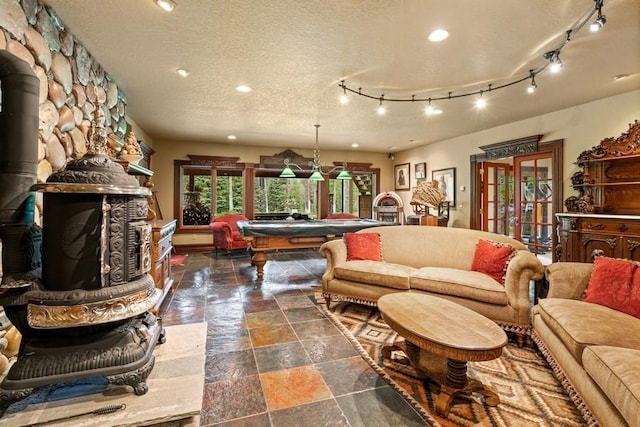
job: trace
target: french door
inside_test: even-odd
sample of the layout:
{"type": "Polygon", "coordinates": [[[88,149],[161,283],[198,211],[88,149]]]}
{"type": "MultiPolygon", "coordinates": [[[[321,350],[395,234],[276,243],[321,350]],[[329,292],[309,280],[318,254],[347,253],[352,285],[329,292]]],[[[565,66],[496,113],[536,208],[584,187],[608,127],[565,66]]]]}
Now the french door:
{"type": "Polygon", "coordinates": [[[471,203],[473,207],[470,220],[471,228],[509,236],[526,244],[531,252],[549,263],[555,259],[554,252],[556,244],[555,221],[555,213],[562,212],[562,154],[563,141],[559,140],[540,144],[536,152],[488,162],[485,155],[471,155],[472,198],[471,203]]]}
{"type": "Polygon", "coordinates": [[[515,187],[515,238],[528,245],[530,251],[538,255],[552,255],[555,239],[553,198],[554,186],[552,159],[550,153],[540,153],[535,155],[514,157],[515,187]]]}
{"type": "Polygon", "coordinates": [[[514,209],[513,196],[514,192],[513,169],[512,165],[508,163],[484,162],[482,172],[482,182],[483,186],[482,193],[482,208],[481,212],[482,222],[482,230],[510,236],[514,236],[514,209]]]}

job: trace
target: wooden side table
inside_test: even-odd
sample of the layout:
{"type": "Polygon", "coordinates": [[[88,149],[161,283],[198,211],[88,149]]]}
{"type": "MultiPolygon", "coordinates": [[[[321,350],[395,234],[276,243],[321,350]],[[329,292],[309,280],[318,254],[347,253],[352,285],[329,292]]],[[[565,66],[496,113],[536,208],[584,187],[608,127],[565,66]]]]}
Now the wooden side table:
{"type": "Polygon", "coordinates": [[[174,219],[170,220],[158,220],[150,221],[152,228],[152,241],[151,256],[152,260],[151,269],[149,273],[153,277],[156,288],[161,290],[162,294],[160,298],[154,307],[154,312],[158,310],[164,299],[174,282],[172,277],[171,270],[172,237],[177,225],[177,221],[174,219]]]}

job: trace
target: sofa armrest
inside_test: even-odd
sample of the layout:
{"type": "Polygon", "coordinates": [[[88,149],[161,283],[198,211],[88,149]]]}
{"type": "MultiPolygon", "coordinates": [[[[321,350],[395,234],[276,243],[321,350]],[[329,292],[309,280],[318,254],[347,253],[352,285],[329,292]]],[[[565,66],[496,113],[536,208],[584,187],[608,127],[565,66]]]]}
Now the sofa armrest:
{"type": "Polygon", "coordinates": [[[549,286],[549,291],[546,298],[561,298],[578,300],[582,298],[583,293],[587,286],[593,269],[593,264],[589,263],[569,262],[558,262],[552,264],[547,267],[545,273],[549,286]]]}
{"type": "Polygon", "coordinates": [[[320,254],[327,260],[326,264],[326,268],[322,277],[323,291],[327,282],[334,278],[334,268],[340,264],[346,262],[347,256],[346,246],[343,239],[337,239],[335,240],[329,241],[321,245],[320,250],[320,254]]]}
{"type": "Polygon", "coordinates": [[[228,223],[221,221],[216,221],[209,224],[209,227],[212,232],[213,236],[213,242],[215,247],[219,247],[227,249],[231,244],[233,240],[232,231],[232,227],[228,223]]]}
{"type": "Polygon", "coordinates": [[[541,279],[544,275],[544,267],[538,258],[532,253],[527,250],[517,250],[516,254],[510,261],[507,267],[504,286],[508,296],[508,305],[522,309],[526,314],[529,304],[529,291],[530,281],[541,279]]]}
{"type": "Polygon", "coordinates": [[[231,226],[228,223],[220,221],[218,222],[212,222],[209,224],[209,228],[214,232],[219,232],[226,233],[230,235],[231,235],[232,230],[231,226]]]}

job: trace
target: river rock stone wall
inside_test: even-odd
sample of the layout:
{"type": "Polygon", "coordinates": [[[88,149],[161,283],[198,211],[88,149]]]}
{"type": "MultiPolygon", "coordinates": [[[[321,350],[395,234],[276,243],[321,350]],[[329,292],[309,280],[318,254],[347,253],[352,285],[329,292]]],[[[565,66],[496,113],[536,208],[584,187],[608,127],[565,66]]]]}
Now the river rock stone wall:
{"type": "MultiPolygon", "coordinates": [[[[52,173],[63,168],[69,160],[82,157],[87,152],[87,134],[97,98],[103,106],[107,133],[113,132],[123,136],[127,128],[125,117],[126,97],[117,84],[74,36],[52,9],[39,0],[0,0],[0,49],[6,50],[27,62],[33,69],[40,81],[39,140],[22,142],[38,144],[38,162],[37,182],[45,182],[52,173]]],[[[36,222],[42,217],[42,193],[36,193],[36,222]]]]}

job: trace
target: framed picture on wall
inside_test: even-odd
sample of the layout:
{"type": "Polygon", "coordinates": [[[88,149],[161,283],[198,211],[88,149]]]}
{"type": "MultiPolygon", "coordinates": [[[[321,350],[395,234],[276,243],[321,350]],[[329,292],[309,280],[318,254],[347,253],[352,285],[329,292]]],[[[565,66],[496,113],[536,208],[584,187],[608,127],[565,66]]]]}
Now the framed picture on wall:
{"type": "Polygon", "coordinates": [[[421,162],[423,163],[419,163],[415,164],[414,169],[414,175],[416,180],[421,181],[426,179],[426,162],[421,162]]]}
{"type": "Polygon", "coordinates": [[[402,190],[410,190],[410,163],[405,163],[403,164],[395,165],[394,169],[395,185],[395,191],[402,190]]]}
{"type": "Polygon", "coordinates": [[[456,206],[455,196],[456,182],[456,168],[447,168],[449,169],[432,170],[432,180],[437,181],[439,190],[445,195],[444,201],[448,202],[451,208],[455,208],[456,206]]]}

